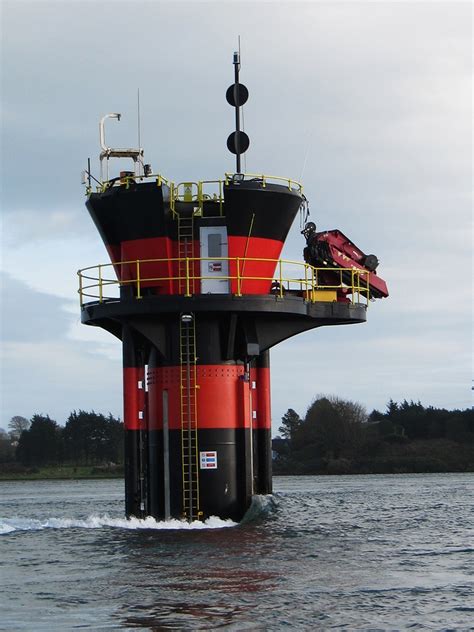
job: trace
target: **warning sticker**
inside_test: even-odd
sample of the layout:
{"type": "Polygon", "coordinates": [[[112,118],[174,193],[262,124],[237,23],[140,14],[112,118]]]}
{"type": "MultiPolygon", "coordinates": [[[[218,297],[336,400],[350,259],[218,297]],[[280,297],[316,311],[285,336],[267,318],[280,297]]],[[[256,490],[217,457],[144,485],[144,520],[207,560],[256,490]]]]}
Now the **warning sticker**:
{"type": "Polygon", "coordinates": [[[208,264],[209,272],[221,272],[222,270],[222,263],[218,262],[212,262],[208,264]]]}
{"type": "Polygon", "coordinates": [[[217,469],[217,451],[204,451],[200,453],[200,469],[217,469]]]}

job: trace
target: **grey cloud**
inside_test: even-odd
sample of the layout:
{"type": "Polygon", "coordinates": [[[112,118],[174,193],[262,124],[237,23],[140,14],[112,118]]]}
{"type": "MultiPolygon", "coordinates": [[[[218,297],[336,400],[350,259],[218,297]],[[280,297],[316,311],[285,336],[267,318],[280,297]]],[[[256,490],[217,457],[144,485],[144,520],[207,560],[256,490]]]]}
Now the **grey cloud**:
{"type": "Polygon", "coordinates": [[[2,241],[7,248],[14,248],[18,244],[23,244],[33,242],[53,242],[57,240],[65,241],[90,236],[91,232],[91,223],[85,220],[87,213],[83,205],[79,201],[76,209],[67,207],[56,209],[41,208],[19,209],[5,215],[5,226],[2,241]]]}
{"type": "Polygon", "coordinates": [[[40,292],[33,289],[25,283],[4,272],[0,272],[0,290],[1,294],[0,301],[2,305],[0,334],[3,342],[39,342],[56,341],[64,338],[70,326],[74,321],[74,317],[64,310],[64,305],[67,301],[51,294],[40,292]]]}

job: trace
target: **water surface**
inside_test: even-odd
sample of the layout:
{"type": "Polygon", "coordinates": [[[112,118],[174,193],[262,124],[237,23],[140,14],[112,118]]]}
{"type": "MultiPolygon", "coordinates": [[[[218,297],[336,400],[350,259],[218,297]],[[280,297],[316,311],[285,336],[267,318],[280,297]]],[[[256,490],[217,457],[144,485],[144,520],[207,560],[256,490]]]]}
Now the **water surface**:
{"type": "Polygon", "coordinates": [[[257,498],[246,519],[239,526],[213,518],[207,525],[124,520],[122,480],[0,482],[0,512],[1,630],[179,630],[196,629],[257,630],[350,628],[371,629],[474,629],[474,538],[472,525],[474,502],[474,473],[322,477],[275,477],[273,497],[257,498]]]}

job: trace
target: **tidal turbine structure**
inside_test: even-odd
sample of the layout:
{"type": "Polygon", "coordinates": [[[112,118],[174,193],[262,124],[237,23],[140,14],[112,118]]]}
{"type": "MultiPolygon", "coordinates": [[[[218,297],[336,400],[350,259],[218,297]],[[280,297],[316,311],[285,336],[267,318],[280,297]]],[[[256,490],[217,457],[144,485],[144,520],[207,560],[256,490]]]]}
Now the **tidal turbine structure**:
{"type": "Polygon", "coordinates": [[[105,329],[122,341],[125,445],[125,503],[127,516],[203,520],[212,515],[239,521],[248,509],[253,495],[272,492],[271,463],[270,348],[292,336],[317,327],[364,322],[375,271],[364,267],[362,258],[354,262],[336,246],[342,260],[324,259],[324,233],[306,230],[305,262],[289,262],[279,259],[286,238],[299,209],[307,203],[300,183],[288,178],[242,173],[241,157],[249,145],[249,138],[240,128],[240,109],[248,98],[248,89],[239,81],[240,59],[236,52],[233,59],[235,82],[227,89],[226,99],[235,110],[236,129],[227,140],[228,149],[236,156],[236,170],[216,180],[174,183],[145,165],[143,148],[112,149],[105,142],[105,120],[121,118],[119,113],[108,114],[100,121],[100,180],[92,177],[90,165],[85,173],[87,208],[108,252],[111,263],[85,268],[78,273],[82,323],[105,329]],[[131,160],[134,168],[109,178],[110,159],[131,160]]]}

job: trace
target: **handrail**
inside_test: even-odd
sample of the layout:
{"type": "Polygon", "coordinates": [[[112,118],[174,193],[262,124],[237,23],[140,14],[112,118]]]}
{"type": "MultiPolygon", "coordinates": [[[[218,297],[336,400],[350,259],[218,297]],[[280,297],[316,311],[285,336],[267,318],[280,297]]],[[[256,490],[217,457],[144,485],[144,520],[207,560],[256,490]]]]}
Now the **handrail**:
{"type": "Polygon", "coordinates": [[[196,262],[209,261],[221,261],[235,266],[235,273],[217,277],[221,280],[229,282],[229,294],[239,297],[249,294],[242,290],[249,281],[268,282],[271,288],[269,293],[282,298],[288,293],[298,294],[311,303],[323,300],[320,293],[343,291],[353,304],[363,303],[368,305],[370,294],[370,272],[350,268],[316,268],[306,263],[297,261],[247,257],[188,257],[182,258],[132,260],[86,267],[78,271],[79,281],[79,292],[81,308],[86,302],[85,298],[101,303],[112,300],[118,300],[117,291],[113,296],[110,291],[110,285],[116,290],[130,285],[136,289],[135,298],[140,300],[143,296],[143,289],[145,285],[165,283],[175,281],[182,281],[185,298],[193,295],[195,283],[204,280],[217,278],[215,276],[195,274],[196,262]],[[271,264],[274,271],[272,276],[242,273],[247,262],[271,264]],[[184,277],[179,274],[150,275],[146,268],[152,264],[165,264],[184,271],[184,277]],[[121,271],[128,265],[126,274],[131,276],[125,279],[109,278],[108,274],[104,274],[104,269],[110,269],[122,277],[121,271]],[[321,273],[332,273],[336,278],[330,282],[321,282],[321,273]],[[231,289],[232,281],[235,287],[233,293],[231,289]],[[186,265],[179,266],[180,261],[186,265]],[[291,270],[296,267],[297,272],[291,270]]]}
{"type": "Polygon", "coordinates": [[[267,184],[271,184],[274,180],[279,184],[283,181],[290,191],[293,190],[302,193],[303,191],[303,187],[301,183],[292,179],[279,176],[272,176],[261,174],[257,174],[249,173],[241,174],[225,173],[225,184],[227,185],[233,181],[239,181],[237,182],[253,180],[261,181],[263,189],[267,184]]]}
{"type": "MultiPolygon", "coordinates": [[[[205,180],[194,182],[183,182],[176,184],[159,173],[154,174],[126,175],[102,181],[96,187],[96,193],[102,193],[111,187],[118,186],[124,186],[128,189],[132,183],[155,180],[158,187],[165,183],[170,189],[170,198],[172,202],[184,199],[184,195],[179,193],[180,187],[188,184],[196,187],[196,193],[191,196],[193,201],[199,202],[199,207],[206,196],[204,189],[204,185],[217,185],[218,191],[208,195],[208,199],[219,203],[220,211],[222,215],[222,204],[224,200],[223,186],[227,186],[234,181],[242,182],[243,181],[260,181],[263,189],[269,184],[284,184],[291,191],[295,191],[302,194],[303,188],[301,183],[290,178],[249,173],[242,174],[224,173],[224,179],[209,180],[205,180]]],[[[86,186],[86,196],[92,194],[92,187],[86,186]]]]}

